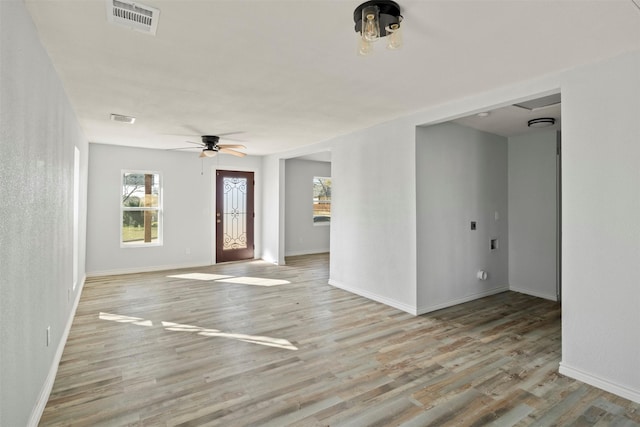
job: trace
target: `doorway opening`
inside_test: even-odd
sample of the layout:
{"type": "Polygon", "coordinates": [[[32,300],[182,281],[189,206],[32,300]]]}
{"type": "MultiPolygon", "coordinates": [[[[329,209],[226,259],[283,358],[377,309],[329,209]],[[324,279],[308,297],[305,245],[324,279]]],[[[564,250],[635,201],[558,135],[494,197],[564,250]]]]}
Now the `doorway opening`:
{"type": "Polygon", "coordinates": [[[418,313],[424,313],[508,290],[556,301],[561,299],[561,205],[560,94],[558,93],[431,125],[416,128],[418,276],[418,313]],[[548,127],[540,128],[529,125],[530,120],[547,117],[548,127]]]}
{"type": "Polygon", "coordinates": [[[327,151],[315,153],[284,160],[284,257],[288,257],[314,254],[329,253],[330,249],[331,209],[331,191],[332,187],[331,170],[331,153],[327,151]]]}
{"type": "Polygon", "coordinates": [[[561,93],[556,93],[451,121],[457,124],[506,138],[507,143],[508,225],[508,283],[511,290],[557,301],[561,300],[561,171],[561,93]]]}

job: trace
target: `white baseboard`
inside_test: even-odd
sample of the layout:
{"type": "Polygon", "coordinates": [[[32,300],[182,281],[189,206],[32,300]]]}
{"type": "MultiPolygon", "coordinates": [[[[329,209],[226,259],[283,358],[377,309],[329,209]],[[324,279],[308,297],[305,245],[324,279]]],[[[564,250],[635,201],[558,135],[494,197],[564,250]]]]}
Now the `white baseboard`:
{"type": "Polygon", "coordinates": [[[417,313],[419,315],[434,311],[475,300],[481,298],[503,292],[508,291],[509,287],[505,285],[501,287],[495,288],[481,292],[450,300],[438,304],[425,306],[418,308],[417,313]]]}
{"type": "Polygon", "coordinates": [[[560,362],[559,373],[583,382],[611,393],[640,404],[640,390],[634,390],[627,387],[596,376],[574,367],[569,366],[564,362],[560,362]]]}
{"type": "Polygon", "coordinates": [[[386,297],[361,289],[348,286],[334,280],[330,279],[328,283],[330,285],[344,290],[364,297],[369,299],[392,307],[408,313],[413,315],[417,315],[415,307],[409,305],[386,297]]]}
{"type": "Polygon", "coordinates": [[[557,301],[557,299],[556,295],[549,294],[527,289],[526,288],[522,288],[511,286],[510,285],[509,290],[516,292],[525,294],[545,299],[553,301],[557,301]]]}
{"type": "Polygon", "coordinates": [[[59,365],[69,334],[87,277],[86,274],[80,281],[73,304],[60,340],[47,376],[41,390],[38,398],[29,418],[27,425],[29,427],[37,427],[45,408],[52,390],[59,365]]]}
{"type": "Polygon", "coordinates": [[[308,255],[319,254],[327,253],[329,252],[329,248],[325,248],[321,249],[312,249],[296,251],[289,251],[285,252],[285,257],[294,256],[308,255]]]}
{"type": "Polygon", "coordinates": [[[207,267],[212,265],[209,263],[187,263],[185,264],[164,265],[156,266],[140,267],[121,269],[88,272],[86,276],[90,278],[94,277],[109,276],[115,275],[130,274],[150,272],[180,269],[207,267]]]}

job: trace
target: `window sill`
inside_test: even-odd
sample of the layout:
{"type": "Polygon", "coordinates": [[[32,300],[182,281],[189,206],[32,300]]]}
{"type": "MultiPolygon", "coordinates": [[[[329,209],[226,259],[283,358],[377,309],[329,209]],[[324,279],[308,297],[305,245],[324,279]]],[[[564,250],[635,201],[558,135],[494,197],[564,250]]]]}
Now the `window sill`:
{"type": "Polygon", "coordinates": [[[126,244],[122,243],[120,244],[120,248],[138,248],[155,247],[159,247],[163,246],[162,242],[157,242],[159,243],[130,243],[126,244]]]}

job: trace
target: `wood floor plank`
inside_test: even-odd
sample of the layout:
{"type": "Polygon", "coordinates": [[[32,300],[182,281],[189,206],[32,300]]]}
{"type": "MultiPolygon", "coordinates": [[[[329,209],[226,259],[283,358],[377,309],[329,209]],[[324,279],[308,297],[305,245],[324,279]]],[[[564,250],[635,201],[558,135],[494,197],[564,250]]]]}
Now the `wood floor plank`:
{"type": "Polygon", "coordinates": [[[561,348],[560,304],[517,293],[507,292],[417,317],[328,285],[328,254],[287,258],[287,266],[277,266],[261,261],[239,262],[200,268],[87,279],[48,403],[39,424],[43,426],[382,426],[394,425],[415,426],[499,426],[602,425],[640,426],[640,405],[558,374],[561,348]],[[168,277],[193,273],[209,275],[168,277]]]}

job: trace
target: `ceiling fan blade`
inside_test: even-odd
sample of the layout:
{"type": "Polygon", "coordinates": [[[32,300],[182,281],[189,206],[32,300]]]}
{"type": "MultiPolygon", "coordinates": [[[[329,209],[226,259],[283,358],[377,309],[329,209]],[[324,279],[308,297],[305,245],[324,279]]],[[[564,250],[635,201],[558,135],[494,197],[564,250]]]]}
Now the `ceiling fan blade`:
{"type": "Polygon", "coordinates": [[[197,142],[189,141],[188,140],[186,141],[185,142],[201,146],[205,146],[204,145],[202,142],[197,142]]]}
{"type": "Polygon", "coordinates": [[[185,125],[181,126],[185,129],[186,129],[191,132],[191,135],[204,135],[204,133],[199,130],[201,129],[197,129],[193,126],[189,125],[185,125]]]}
{"type": "Polygon", "coordinates": [[[200,158],[207,157],[215,157],[217,154],[217,152],[212,150],[203,150],[199,156],[200,158]]]}
{"type": "Polygon", "coordinates": [[[245,149],[247,148],[243,145],[239,144],[218,144],[217,146],[220,148],[240,149],[245,149]]]}
{"type": "Polygon", "coordinates": [[[219,151],[223,153],[233,155],[238,157],[242,157],[246,156],[246,154],[232,149],[223,147],[219,147],[219,151]]]}
{"type": "Polygon", "coordinates": [[[189,146],[191,147],[184,147],[174,148],[166,149],[167,151],[182,150],[192,150],[197,149],[197,147],[193,147],[189,146]]]}
{"type": "Polygon", "coordinates": [[[226,136],[239,134],[246,133],[245,131],[233,131],[235,132],[230,132],[219,134],[216,135],[220,137],[226,136]]]}

